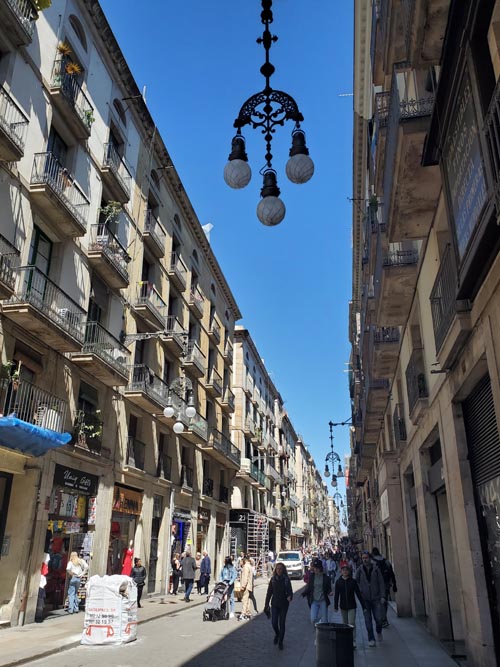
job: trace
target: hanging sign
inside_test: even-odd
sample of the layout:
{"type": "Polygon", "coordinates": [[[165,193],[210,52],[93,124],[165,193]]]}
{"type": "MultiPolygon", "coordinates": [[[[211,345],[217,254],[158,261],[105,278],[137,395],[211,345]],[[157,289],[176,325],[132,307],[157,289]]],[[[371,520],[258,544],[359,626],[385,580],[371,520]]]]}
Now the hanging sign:
{"type": "Polygon", "coordinates": [[[211,510],[200,507],[198,509],[198,521],[205,522],[209,522],[210,520],[210,511],[211,510]]]}
{"type": "Polygon", "coordinates": [[[182,522],[191,522],[191,512],[188,510],[180,508],[174,508],[173,517],[174,520],[182,522]]]}

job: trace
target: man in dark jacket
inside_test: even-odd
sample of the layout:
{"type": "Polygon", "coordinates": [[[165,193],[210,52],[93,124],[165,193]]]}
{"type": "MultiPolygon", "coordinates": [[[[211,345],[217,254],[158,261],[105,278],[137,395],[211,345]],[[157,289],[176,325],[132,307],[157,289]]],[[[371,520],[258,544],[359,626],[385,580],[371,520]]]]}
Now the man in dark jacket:
{"type": "Polygon", "coordinates": [[[355,577],[365,602],[364,618],[369,640],[369,646],[376,646],[373,630],[372,615],[375,621],[377,637],[378,641],[382,641],[382,618],[381,606],[385,601],[385,583],[380,569],[372,562],[370,552],[364,551],[362,555],[362,565],[356,571],[355,577]]]}
{"type": "Polygon", "coordinates": [[[270,613],[269,605],[271,604],[272,614],[272,625],[275,633],[274,644],[279,644],[279,649],[283,651],[283,643],[285,632],[285,622],[289,604],[292,600],[293,594],[291,583],[284,564],[280,562],[276,565],[274,573],[269,582],[264,609],[264,613],[269,617],[270,613]]]}
{"type": "Polygon", "coordinates": [[[323,572],[323,566],[320,558],[314,558],[311,565],[312,572],[310,575],[305,591],[301,595],[307,598],[311,613],[310,617],[313,626],[318,622],[328,623],[328,606],[331,604],[329,598],[332,594],[330,577],[323,572]]]}
{"type": "Polygon", "coordinates": [[[183,578],[185,594],[184,599],[185,602],[190,602],[190,594],[192,590],[193,586],[196,568],[197,568],[195,559],[192,556],[190,551],[186,550],[184,558],[182,558],[181,563],[182,578],[183,578]]]}
{"type": "Polygon", "coordinates": [[[140,603],[145,582],[147,574],[145,569],[140,558],[136,557],[134,560],[134,566],[131,571],[130,576],[137,585],[137,603],[139,608],[142,608],[140,603]]]}
{"type": "Polygon", "coordinates": [[[372,548],[372,558],[381,571],[385,584],[385,602],[382,606],[382,627],[388,627],[389,625],[387,618],[388,601],[390,593],[391,586],[394,593],[397,593],[397,586],[394,571],[391,562],[382,555],[377,547],[372,548]]]}
{"type": "Polygon", "coordinates": [[[211,561],[208,555],[207,551],[203,551],[203,557],[200,566],[200,588],[207,596],[209,593],[209,586],[211,571],[211,561]]]}
{"type": "Polygon", "coordinates": [[[350,566],[345,566],[341,568],[341,576],[337,579],[335,584],[334,603],[335,612],[339,607],[339,601],[342,615],[343,623],[353,625],[353,647],[356,648],[356,627],[355,623],[356,617],[356,597],[357,597],[364,611],[365,603],[360,591],[357,581],[352,578],[352,572],[350,566]]]}

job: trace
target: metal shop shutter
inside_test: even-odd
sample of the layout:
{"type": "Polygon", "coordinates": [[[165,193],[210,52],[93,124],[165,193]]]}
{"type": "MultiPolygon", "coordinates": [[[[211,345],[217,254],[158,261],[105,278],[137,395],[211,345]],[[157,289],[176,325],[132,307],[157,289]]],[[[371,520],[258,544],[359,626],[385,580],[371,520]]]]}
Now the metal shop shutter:
{"type": "Polygon", "coordinates": [[[473,480],[476,485],[481,485],[495,478],[500,476],[500,440],[497,425],[490,378],[487,374],[475,387],[462,405],[473,480]]]}

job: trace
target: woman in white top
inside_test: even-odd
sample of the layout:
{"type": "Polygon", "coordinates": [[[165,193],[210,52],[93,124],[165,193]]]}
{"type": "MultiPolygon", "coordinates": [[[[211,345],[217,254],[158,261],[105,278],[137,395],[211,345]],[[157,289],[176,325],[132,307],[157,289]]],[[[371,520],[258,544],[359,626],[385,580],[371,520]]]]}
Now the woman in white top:
{"type": "Polygon", "coordinates": [[[80,586],[81,578],[88,570],[88,566],[86,562],[78,557],[77,552],[72,552],[68,561],[66,571],[69,578],[68,591],[68,613],[78,613],[79,609],[79,600],[77,594],[80,586]]]}

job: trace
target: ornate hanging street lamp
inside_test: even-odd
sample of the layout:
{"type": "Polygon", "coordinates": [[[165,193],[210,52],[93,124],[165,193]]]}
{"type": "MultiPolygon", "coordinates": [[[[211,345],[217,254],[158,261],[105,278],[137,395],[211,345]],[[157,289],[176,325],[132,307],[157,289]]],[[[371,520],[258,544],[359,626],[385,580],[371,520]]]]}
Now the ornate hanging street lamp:
{"type": "Polygon", "coordinates": [[[286,173],[291,182],[299,184],[307,182],[314,174],[314,164],[309,156],[309,151],[306,145],[305,134],[299,124],[304,120],[294,99],[285,92],[273,89],[270,84],[270,78],[275,70],[269,59],[269,53],[272,45],[278,38],[270,33],[269,26],[273,21],[272,0],[261,0],[262,7],[261,20],[265,27],[262,36],[256,40],[265,47],[266,59],[260,70],[266,81],[263,91],[253,95],[243,104],[233,126],[238,130],[232,141],[229,160],[224,169],[224,179],[229,186],[236,189],[244,188],[251,180],[251,172],[245,148],[245,140],[240,129],[248,124],[254,129],[260,128],[266,142],[265,166],[259,172],[263,177],[262,198],[257,207],[257,216],[265,226],[274,226],[280,223],[285,215],[285,205],[279,197],[280,193],[277,183],[276,171],[272,167],[271,143],[277,126],[283,126],[286,121],[291,120],[296,123],[292,134],[292,143],[286,168],[286,173]]]}

